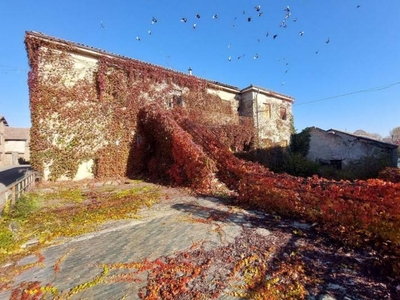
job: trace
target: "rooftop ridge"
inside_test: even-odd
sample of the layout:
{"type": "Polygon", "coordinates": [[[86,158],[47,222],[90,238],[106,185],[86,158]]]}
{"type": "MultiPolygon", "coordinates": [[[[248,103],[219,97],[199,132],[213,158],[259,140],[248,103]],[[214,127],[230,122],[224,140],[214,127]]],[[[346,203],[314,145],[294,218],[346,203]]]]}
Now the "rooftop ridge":
{"type": "Polygon", "coordinates": [[[43,33],[34,31],[26,31],[24,36],[33,36],[40,39],[49,40],[58,43],[66,45],[70,45],[75,47],[82,48],[93,53],[95,53],[100,56],[103,55],[125,60],[129,60],[144,64],[153,67],[162,69],[166,71],[176,73],[185,76],[191,76],[196,78],[207,82],[211,84],[235,90],[239,92],[241,90],[235,86],[204,78],[198,76],[185,73],[181,71],[176,70],[151,63],[147,62],[137,59],[122,55],[113,53],[99,48],[93,47],[88,45],[59,38],[52,36],[47,35],[43,33]]]}

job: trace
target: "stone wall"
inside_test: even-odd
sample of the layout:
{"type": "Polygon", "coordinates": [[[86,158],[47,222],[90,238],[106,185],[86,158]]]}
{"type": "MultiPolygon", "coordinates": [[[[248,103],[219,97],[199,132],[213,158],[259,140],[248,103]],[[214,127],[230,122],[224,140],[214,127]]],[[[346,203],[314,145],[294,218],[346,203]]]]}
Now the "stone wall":
{"type": "Polygon", "coordinates": [[[338,131],[331,130],[327,131],[315,127],[310,129],[310,133],[311,137],[310,142],[310,148],[307,157],[311,160],[328,164],[333,161],[341,161],[342,166],[344,166],[363,157],[386,157],[392,161],[393,161],[394,166],[397,160],[396,148],[388,144],[356,136],[338,131]]]}

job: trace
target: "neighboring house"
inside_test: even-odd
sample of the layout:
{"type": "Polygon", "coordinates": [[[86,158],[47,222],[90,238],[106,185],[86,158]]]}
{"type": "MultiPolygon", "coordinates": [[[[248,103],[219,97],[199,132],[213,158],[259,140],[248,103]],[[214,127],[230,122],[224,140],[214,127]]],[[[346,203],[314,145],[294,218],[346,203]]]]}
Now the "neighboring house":
{"type": "Polygon", "coordinates": [[[325,131],[319,128],[313,127],[309,130],[310,136],[310,146],[307,158],[322,164],[331,165],[340,169],[350,163],[358,160],[364,157],[374,157],[387,159],[393,167],[397,167],[398,154],[397,150],[398,146],[393,144],[387,143],[372,139],[351,134],[337,130],[331,129],[325,131]]]}
{"type": "Polygon", "coordinates": [[[4,151],[5,139],[5,128],[8,127],[8,124],[4,116],[0,115],[0,166],[3,166],[4,164],[4,157],[5,149],[4,151]]]}
{"type": "MultiPolygon", "coordinates": [[[[135,109],[139,106],[160,99],[164,99],[166,109],[181,105],[186,108],[185,97],[199,86],[206,86],[206,93],[217,98],[234,113],[229,115],[219,111],[212,111],[212,101],[206,102],[209,107],[203,118],[203,122],[210,118],[210,124],[216,120],[223,124],[239,122],[240,117],[251,118],[255,130],[255,147],[285,146],[289,144],[293,122],[292,111],[293,98],[264,88],[251,85],[243,89],[218,82],[203,79],[193,75],[190,69],[188,74],[111,53],[88,46],[52,37],[36,32],[26,32],[25,41],[31,70],[29,80],[30,97],[32,120],[32,139],[34,143],[31,148],[33,165],[42,169],[44,180],[49,177],[52,169],[58,160],[52,156],[56,149],[60,152],[72,151],[76,145],[86,149],[84,159],[80,159],[79,169],[75,175],[69,177],[76,179],[90,178],[94,177],[93,164],[97,153],[106,147],[118,146],[119,150],[129,145],[136,131],[135,122],[129,123],[129,118],[135,118],[135,109]],[[110,128],[119,127],[127,132],[117,135],[111,133],[110,128]],[[55,104],[51,109],[43,110],[52,100],[55,104]],[[67,118],[61,116],[66,110],[71,110],[67,118]],[[86,93],[82,96],[77,95],[79,89],[86,93]],[[61,126],[68,127],[69,133],[65,133],[61,126]],[[163,80],[155,79],[159,74],[163,76],[163,80]],[[64,98],[57,98],[56,93],[62,94],[64,98]],[[38,155],[47,152],[46,157],[38,155]],[[69,97],[74,100],[64,100],[69,97]]],[[[80,154],[75,151],[74,155],[78,158],[80,154]]]]}
{"type": "Polygon", "coordinates": [[[4,159],[4,165],[16,165],[28,162],[30,159],[30,152],[29,148],[30,138],[30,128],[25,128],[7,127],[5,128],[4,159]]]}
{"type": "Polygon", "coordinates": [[[29,145],[30,139],[30,128],[20,128],[10,127],[4,117],[0,116],[0,166],[6,166],[19,165],[21,161],[25,162],[29,161],[30,157],[29,145]]]}

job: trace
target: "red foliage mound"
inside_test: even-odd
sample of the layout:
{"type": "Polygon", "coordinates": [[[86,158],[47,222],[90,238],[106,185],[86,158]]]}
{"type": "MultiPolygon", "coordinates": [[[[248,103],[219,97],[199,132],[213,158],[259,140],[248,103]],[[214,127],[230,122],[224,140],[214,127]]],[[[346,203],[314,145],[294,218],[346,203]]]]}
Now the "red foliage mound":
{"type": "Polygon", "coordinates": [[[144,173],[148,175],[153,179],[175,185],[188,186],[197,191],[208,190],[211,186],[215,165],[213,161],[205,154],[201,147],[194,143],[192,137],[179,126],[173,118],[172,112],[160,108],[156,105],[151,105],[142,109],[138,115],[138,130],[136,134],[135,144],[133,145],[131,153],[132,161],[130,172],[131,174],[144,173]]]}
{"type": "Polygon", "coordinates": [[[214,172],[219,180],[238,193],[239,202],[267,211],[319,224],[318,228],[344,243],[355,246],[371,246],[385,254],[386,257],[391,257],[391,261],[384,261],[390,273],[400,274],[400,196],[400,184],[377,179],[357,182],[327,180],[316,176],[309,178],[301,178],[283,174],[276,174],[255,163],[246,162],[235,157],[218,139],[213,133],[190,121],[183,111],[168,112],[158,109],[153,105],[142,110],[139,115],[139,148],[137,157],[142,161],[141,168],[164,177],[174,184],[182,184],[196,188],[210,188],[214,172]]]}

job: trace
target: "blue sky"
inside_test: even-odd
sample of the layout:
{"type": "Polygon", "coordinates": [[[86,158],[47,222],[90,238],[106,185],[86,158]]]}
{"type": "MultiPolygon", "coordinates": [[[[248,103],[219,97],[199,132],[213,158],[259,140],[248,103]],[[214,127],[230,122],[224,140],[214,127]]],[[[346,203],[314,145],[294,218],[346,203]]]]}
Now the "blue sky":
{"type": "Polygon", "coordinates": [[[261,0],[204,0],[170,1],[160,0],[110,1],[79,0],[59,1],[37,0],[1,0],[0,5],[0,114],[5,116],[11,127],[30,127],[29,96],[27,84],[28,63],[24,42],[25,31],[36,31],[59,38],[91,46],[115,53],[184,72],[190,67],[197,76],[243,88],[253,84],[294,97],[295,103],[293,107],[295,127],[299,131],[309,126],[353,132],[358,129],[388,137],[390,130],[400,125],[400,17],[400,0],[277,0],[273,1],[261,0]],[[288,16],[287,5],[291,11],[288,16]]]}

